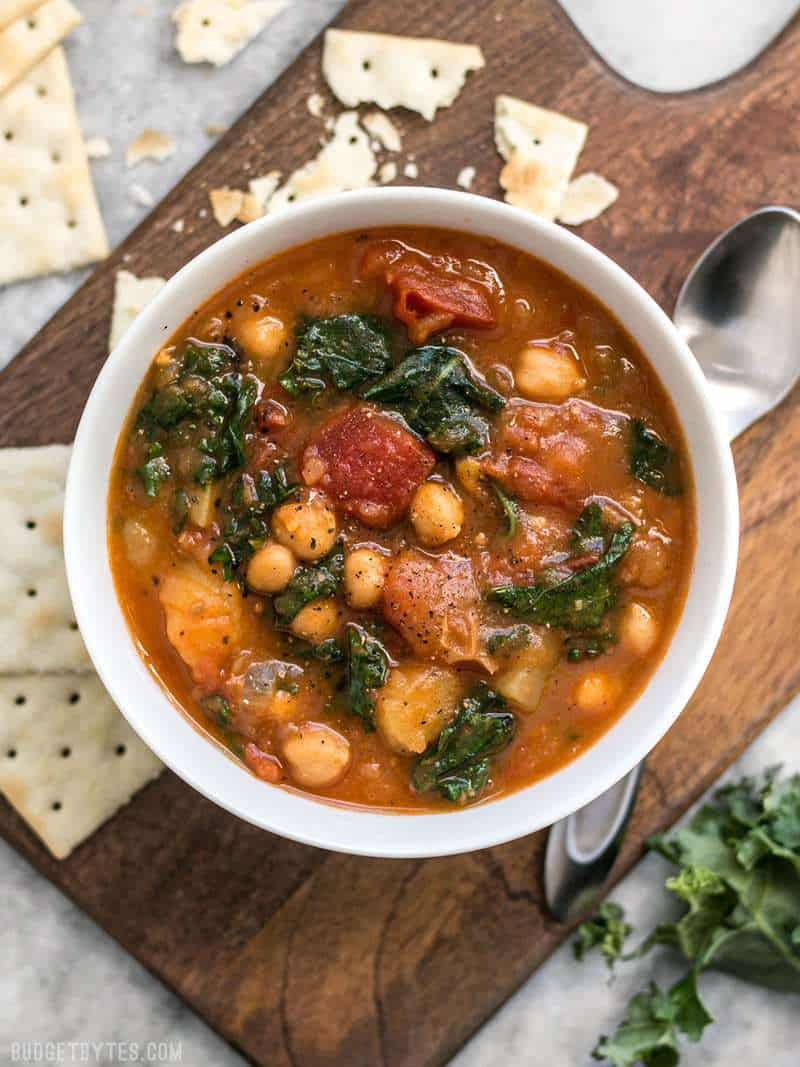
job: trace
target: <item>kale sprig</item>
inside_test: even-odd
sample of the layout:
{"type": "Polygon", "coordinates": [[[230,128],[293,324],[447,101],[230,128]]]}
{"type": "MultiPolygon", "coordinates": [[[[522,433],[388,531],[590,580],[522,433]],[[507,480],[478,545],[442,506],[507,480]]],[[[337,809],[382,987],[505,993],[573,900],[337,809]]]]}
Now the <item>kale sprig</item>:
{"type": "Polygon", "coordinates": [[[282,593],[274,598],[273,605],[277,623],[286,627],[304,607],[316,599],[334,597],[342,581],[344,569],[344,552],[342,544],[338,542],[330,552],[317,562],[299,567],[282,593]]]}
{"type": "Polygon", "coordinates": [[[479,685],[462,702],[454,718],[443,730],[437,742],[416,761],[412,770],[412,784],[418,792],[437,792],[451,802],[474,800],[480,795],[488,783],[491,769],[491,757],[506,747],[512,740],[515,732],[516,722],[503,697],[484,685],[479,685]]]}
{"type": "Polygon", "coordinates": [[[579,633],[599,629],[605,615],[616,604],[617,592],[614,580],[618,567],[633,541],[634,527],[628,521],[610,532],[603,522],[599,507],[592,503],[581,513],[573,532],[573,550],[577,556],[603,554],[593,563],[567,576],[557,569],[545,572],[540,581],[532,585],[509,585],[492,588],[487,597],[502,606],[506,611],[530,622],[579,633]]]}
{"type": "Polygon", "coordinates": [[[667,496],[681,495],[682,489],[682,480],[678,455],[657,434],[640,420],[634,419],[631,424],[630,459],[630,469],[633,476],[646,485],[667,496]]]}
{"type": "Polygon", "coordinates": [[[503,396],[490,387],[471,365],[466,355],[455,347],[444,345],[428,345],[411,351],[400,364],[364,393],[365,398],[396,410],[416,432],[425,437],[434,449],[442,453],[460,454],[473,453],[484,447],[488,440],[489,426],[483,412],[491,414],[500,411],[506,405],[503,396]]]}
{"type": "Polygon", "coordinates": [[[800,993],[800,774],[781,779],[778,768],[772,768],[759,780],[748,777],[717,791],[710,803],[702,807],[685,827],[670,835],[656,835],[647,844],[678,868],[665,882],[685,908],[677,920],[660,924],[633,953],[622,955],[622,910],[608,903],[597,917],[579,928],[578,959],[598,944],[609,962],[639,958],[658,946],[666,946],[684,958],[689,968],[686,975],[665,992],[653,984],[630,1001],[625,1017],[613,1035],[601,1037],[593,1053],[595,1059],[611,1061],[617,1067],[632,1067],[639,1063],[656,1067],[674,1067],[679,1061],[681,1036],[697,1042],[712,1019],[699,998],[697,982],[704,969],[720,970],[754,984],[789,993],[800,993]]]}
{"type": "Polygon", "coordinates": [[[278,380],[284,389],[295,397],[306,395],[314,397],[323,391],[329,383],[341,390],[351,390],[384,374],[391,364],[390,336],[388,326],[382,319],[372,315],[344,314],[326,319],[305,318],[301,320],[296,331],[296,354],[291,364],[278,380]]]}
{"type": "Polygon", "coordinates": [[[347,627],[347,698],[349,711],[363,720],[366,730],[373,730],[375,726],[375,705],[374,690],[383,686],[386,682],[389,674],[390,660],[387,652],[382,643],[358,624],[350,623],[347,627]]]}

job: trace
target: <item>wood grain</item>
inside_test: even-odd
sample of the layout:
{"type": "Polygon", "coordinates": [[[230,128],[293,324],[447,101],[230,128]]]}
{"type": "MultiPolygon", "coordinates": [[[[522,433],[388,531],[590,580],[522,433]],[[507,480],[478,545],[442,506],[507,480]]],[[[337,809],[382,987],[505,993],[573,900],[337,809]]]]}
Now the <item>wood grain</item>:
{"type": "MultiPolygon", "coordinates": [[[[476,854],[426,862],[371,860],[328,854],[276,838],[234,820],[167,772],[64,863],[54,862],[5,804],[0,809],[0,830],[25,856],[254,1062],[272,1067],[423,1066],[443,1063],[564,937],[565,930],[546,916],[541,897],[542,835],[476,854]]],[[[463,164],[477,166],[476,191],[497,196],[499,165],[490,137],[493,96],[501,90],[559,109],[592,124],[580,169],[598,169],[622,189],[617,206],[580,232],[636,276],[668,311],[693,260],[714,235],[757,206],[796,199],[800,132],[800,30],[796,23],[753,65],[723,84],[676,98],[653,95],[622,82],[593,54],[552,0],[505,0],[471,5],[452,0],[407,0],[402,6],[364,0],[349,5],[340,25],[480,42],[488,63],[433,125],[403,113],[405,149],[416,154],[422,183],[452,187],[463,164]]],[[[638,858],[645,835],[670,825],[799,689],[800,673],[792,639],[800,627],[800,466],[795,461],[800,431],[797,392],[735,446],[743,515],[743,542],[735,601],[720,648],[695,699],[649,761],[632,828],[614,876],[619,877],[638,858]]],[[[208,189],[278,166],[286,172],[316,152],[321,126],[306,114],[305,97],[320,87],[318,43],[297,61],[100,269],[0,377],[0,445],[70,441],[86,396],[104,358],[114,274],[121,265],[139,274],[170,274],[221,234],[205,211],[208,189]],[[169,227],[179,217],[186,221],[180,239],[169,227]]]]}

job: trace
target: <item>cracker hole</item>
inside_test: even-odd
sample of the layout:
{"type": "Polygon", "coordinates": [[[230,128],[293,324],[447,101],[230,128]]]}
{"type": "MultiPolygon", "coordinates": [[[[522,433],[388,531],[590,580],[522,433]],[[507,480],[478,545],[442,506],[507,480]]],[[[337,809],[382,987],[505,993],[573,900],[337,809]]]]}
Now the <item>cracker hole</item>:
{"type": "Polygon", "coordinates": [[[439,69],[435,67],[433,68],[432,68],[430,73],[432,79],[437,79],[439,76],[439,69]]]}
{"type": "Polygon", "coordinates": [[[18,694],[15,698],[14,703],[18,706],[22,706],[26,704],[27,700],[26,696],[22,694],[18,694]]]}
{"type": "Polygon", "coordinates": [[[34,588],[28,588],[27,591],[27,595],[30,599],[37,596],[37,590],[34,588]]]}
{"type": "Polygon", "coordinates": [[[79,692],[74,691],[69,694],[68,700],[69,704],[74,705],[80,701],[81,697],[79,692]]]}
{"type": "Polygon", "coordinates": [[[294,202],[296,199],[296,194],[292,193],[290,194],[289,194],[287,198],[288,202],[294,202]]]}
{"type": "Polygon", "coordinates": [[[533,137],[532,139],[532,143],[536,146],[540,146],[542,142],[541,143],[541,139],[537,137],[533,137]]]}
{"type": "Polygon", "coordinates": [[[13,748],[9,748],[6,753],[7,758],[11,759],[15,759],[17,755],[17,750],[13,748]]]}
{"type": "Polygon", "coordinates": [[[71,754],[71,750],[67,745],[60,750],[60,754],[62,758],[68,758],[71,754]]]}
{"type": "Polygon", "coordinates": [[[53,152],[51,155],[51,161],[55,164],[59,164],[61,161],[61,154],[58,152],[53,152]]]}
{"type": "Polygon", "coordinates": [[[14,134],[12,130],[8,130],[4,132],[4,137],[6,141],[10,141],[14,139],[14,134]]]}
{"type": "Polygon", "coordinates": [[[51,810],[55,812],[60,811],[62,807],[62,803],[59,801],[54,801],[51,805],[51,810]]]}
{"type": "Polygon", "coordinates": [[[77,227],[77,221],[74,219],[70,219],[67,223],[67,227],[71,229],[73,229],[77,227]]]}
{"type": "Polygon", "coordinates": [[[362,69],[365,71],[369,71],[371,68],[371,61],[368,59],[364,59],[362,63],[362,69]]]}
{"type": "Polygon", "coordinates": [[[30,519],[25,522],[27,530],[32,530],[36,529],[37,524],[35,520],[30,519]]]}
{"type": "Polygon", "coordinates": [[[203,18],[201,21],[201,25],[205,27],[207,27],[211,25],[211,20],[208,18],[203,18]]]}
{"type": "Polygon", "coordinates": [[[31,18],[27,20],[27,27],[32,30],[36,29],[37,25],[37,19],[31,18]]]}
{"type": "Polygon", "coordinates": [[[126,746],[123,744],[118,744],[115,749],[116,755],[122,757],[126,752],[126,746]]]}
{"type": "Polygon", "coordinates": [[[45,97],[47,94],[47,88],[44,86],[37,86],[36,92],[39,97],[45,97]]]}
{"type": "Polygon", "coordinates": [[[358,138],[356,135],[352,135],[349,139],[349,144],[354,145],[358,143],[358,138]]]}
{"type": "Polygon", "coordinates": [[[24,207],[28,205],[30,199],[26,196],[20,196],[19,201],[20,206],[24,207]]]}
{"type": "Polygon", "coordinates": [[[70,630],[74,632],[78,630],[78,626],[76,622],[74,620],[69,622],[68,626],[70,630]]]}

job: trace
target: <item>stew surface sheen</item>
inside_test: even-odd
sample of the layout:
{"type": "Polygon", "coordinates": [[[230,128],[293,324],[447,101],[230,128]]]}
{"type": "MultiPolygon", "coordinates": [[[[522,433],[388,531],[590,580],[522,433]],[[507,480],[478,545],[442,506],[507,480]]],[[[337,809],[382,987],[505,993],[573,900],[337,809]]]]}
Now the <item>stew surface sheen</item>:
{"type": "Polygon", "coordinates": [[[117,449],[109,497],[108,535],[115,586],[140,653],[176,705],[263,781],[339,802],[395,810],[444,810],[506,794],[553,772],[592,745],[640,694],[668,646],[683,607],[694,553],[694,488],[683,436],[672,405],[636,343],[596,298],[532,256],[490,240],[448,231],[395,228],[337,235],[283,252],[235,280],[194,313],[157,355],[135,401],[117,449]]]}

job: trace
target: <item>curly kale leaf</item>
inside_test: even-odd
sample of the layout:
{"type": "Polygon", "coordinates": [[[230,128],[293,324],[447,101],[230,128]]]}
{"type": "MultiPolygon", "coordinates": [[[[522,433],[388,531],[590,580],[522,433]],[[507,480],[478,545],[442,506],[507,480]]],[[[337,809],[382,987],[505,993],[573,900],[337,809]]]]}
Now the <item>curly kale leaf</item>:
{"type": "Polygon", "coordinates": [[[305,606],[317,599],[334,597],[341,583],[344,569],[344,552],[341,544],[337,543],[328,555],[315,563],[299,567],[283,592],[274,598],[273,603],[276,619],[280,625],[288,625],[305,606]]]}
{"type": "Polygon", "coordinates": [[[496,481],[492,481],[491,485],[496,498],[506,521],[506,536],[513,537],[517,530],[519,521],[519,507],[516,500],[507,494],[500,485],[496,481]]]}
{"type": "Polygon", "coordinates": [[[599,907],[597,912],[592,918],[581,923],[577,930],[577,938],[573,943],[573,952],[576,959],[582,961],[588,953],[598,947],[609,968],[613,968],[614,964],[622,957],[625,940],[632,931],[632,927],[624,921],[624,912],[621,906],[611,901],[604,901],[599,907]]]}
{"type": "Polygon", "coordinates": [[[146,495],[151,498],[156,498],[162,484],[170,478],[171,470],[168,462],[163,453],[163,447],[158,443],[154,443],[148,446],[146,462],[136,472],[142,482],[146,495]]]}
{"type": "Polygon", "coordinates": [[[634,477],[646,485],[667,496],[681,495],[682,483],[679,460],[675,452],[651,429],[640,420],[634,419],[631,424],[630,461],[630,470],[634,477]]]}
{"type": "Polygon", "coordinates": [[[313,396],[322,392],[330,382],[339,390],[352,390],[368,381],[377,379],[387,371],[391,363],[390,337],[387,325],[377,316],[346,314],[326,319],[302,319],[296,332],[297,350],[291,365],[279,378],[280,384],[295,398],[305,394],[313,396]]]}
{"type": "Polygon", "coordinates": [[[503,697],[481,684],[463,700],[453,720],[444,728],[437,742],[416,761],[412,770],[412,784],[418,792],[438,792],[446,799],[453,802],[477,799],[488,782],[491,768],[490,757],[504,749],[512,740],[515,732],[516,722],[503,697]]]}
{"type": "Polygon", "coordinates": [[[580,633],[599,628],[606,613],[616,602],[617,592],[614,580],[617,569],[632,543],[634,532],[633,524],[625,522],[614,531],[607,540],[597,532],[596,505],[590,505],[577,521],[573,536],[578,555],[584,554],[587,545],[594,546],[590,554],[595,555],[598,548],[602,548],[603,555],[594,563],[577,572],[565,576],[558,571],[545,572],[542,581],[529,586],[511,585],[496,587],[489,591],[488,597],[509,612],[530,622],[580,633]]]}
{"type": "Polygon", "coordinates": [[[242,473],[232,492],[230,502],[226,505],[223,526],[223,542],[209,555],[209,563],[222,565],[224,580],[230,581],[236,578],[241,579],[246,566],[255,551],[265,543],[269,534],[269,517],[272,510],[296,493],[298,485],[290,483],[284,467],[280,466],[271,472],[261,471],[257,477],[242,473]]]}
{"type": "Polygon", "coordinates": [[[381,642],[356,623],[350,623],[347,627],[347,699],[350,712],[362,719],[367,730],[375,729],[375,707],[374,690],[383,686],[388,678],[390,663],[389,656],[381,642]]]}
{"type": "Polygon", "coordinates": [[[471,365],[466,355],[454,347],[443,345],[429,345],[411,351],[400,364],[364,393],[365,398],[396,410],[416,432],[425,437],[434,449],[442,453],[462,454],[478,452],[488,442],[489,424],[481,412],[496,413],[504,407],[505,399],[487,384],[471,365]]]}

